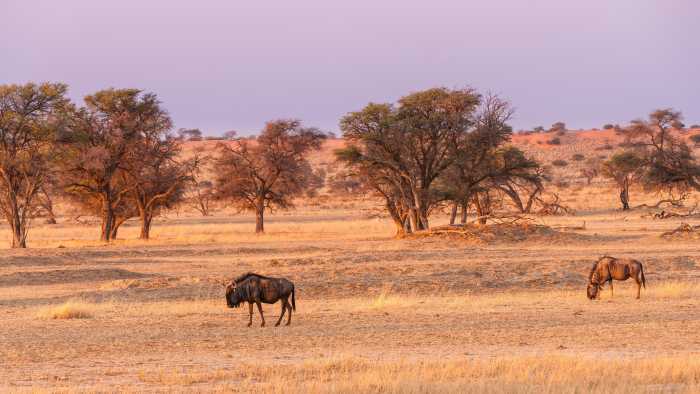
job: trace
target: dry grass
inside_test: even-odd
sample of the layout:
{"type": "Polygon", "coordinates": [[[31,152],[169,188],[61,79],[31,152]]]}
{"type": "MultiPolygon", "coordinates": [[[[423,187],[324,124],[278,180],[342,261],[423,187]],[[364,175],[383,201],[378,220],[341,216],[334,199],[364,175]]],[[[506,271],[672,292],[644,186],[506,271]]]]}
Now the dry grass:
{"type": "Polygon", "coordinates": [[[672,392],[696,392],[700,387],[700,359],[688,357],[657,357],[640,360],[575,358],[552,354],[533,357],[500,357],[489,359],[471,359],[436,361],[427,362],[407,359],[390,361],[347,356],[338,356],[307,360],[301,364],[285,365],[242,364],[228,369],[161,370],[155,373],[140,373],[139,378],[144,383],[168,386],[190,386],[205,383],[208,390],[271,393],[523,393],[634,393],[651,391],[672,392]]]}
{"type": "Polygon", "coordinates": [[[102,309],[101,307],[94,304],[76,300],[69,300],[62,304],[54,306],[45,307],[40,309],[35,313],[38,318],[45,319],[85,319],[94,317],[97,310],[102,309]]]}
{"type": "MultiPolygon", "coordinates": [[[[30,231],[30,251],[4,250],[0,259],[0,360],[13,368],[0,368],[0,392],[31,392],[162,392],[365,393],[478,393],[700,392],[698,357],[700,350],[700,286],[697,282],[700,257],[695,241],[666,242],[657,235],[678,225],[677,221],[641,218],[642,210],[622,213],[616,209],[617,192],[600,181],[573,194],[564,189],[560,194],[578,215],[536,217],[536,222],[591,237],[470,245],[445,239],[395,240],[390,220],[368,219],[358,210],[302,208],[298,211],[271,214],[265,236],[253,235],[254,217],[221,213],[205,219],[189,214],[160,219],[154,226],[151,241],[137,241],[138,227],[129,222],[120,231],[120,240],[108,246],[96,241],[100,225],[73,225],[60,218],[57,226],[39,225],[30,231]],[[279,305],[263,305],[268,327],[261,328],[257,310],[252,328],[247,328],[248,308],[227,309],[219,281],[249,270],[294,280],[297,309],[290,327],[272,327],[279,314],[279,305]],[[649,284],[637,301],[633,281],[616,282],[614,299],[605,289],[599,302],[585,298],[585,278],[594,260],[604,254],[642,260],[649,284]]],[[[569,147],[547,148],[554,156],[570,157],[569,147]]],[[[0,225],[0,248],[7,247],[9,232],[0,225]]],[[[651,202],[656,196],[634,194],[635,203],[651,202]]],[[[447,216],[436,212],[433,225],[446,224],[447,216]]]]}
{"type": "Polygon", "coordinates": [[[665,281],[667,282],[656,283],[648,286],[649,294],[650,296],[658,298],[681,298],[700,297],[700,284],[696,283],[692,283],[675,281],[665,281]]]}

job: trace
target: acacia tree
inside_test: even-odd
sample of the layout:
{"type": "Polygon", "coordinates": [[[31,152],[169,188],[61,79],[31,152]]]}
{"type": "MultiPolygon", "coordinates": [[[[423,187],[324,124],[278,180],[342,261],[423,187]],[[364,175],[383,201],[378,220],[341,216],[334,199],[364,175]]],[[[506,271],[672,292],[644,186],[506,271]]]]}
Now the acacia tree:
{"type": "Polygon", "coordinates": [[[683,126],[681,113],[670,109],[659,109],[650,114],[648,120],[634,120],[624,131],[625,135],[638,147],[643,156],[645,169],[644,180],[647,189],[665,190],[670,192],[674,190],[685,190],[689,188],[699,190],[700,167],[697,163],[692,151],[685,141],[677,136],[683,126]]]}
{"type": "Polygon", "coordinates": [[[429,229],[428,217],[431,211],[440,201],[442,197],[436,194],[432,184],[450,167],[456,158],[454,152],[475,123],[475,112],[480,101],[480,95],[471,89],[451,90],[444,88],[434,88],[405,96],[398,101],[398,105],[369,103],[363,110],[346,115],[341,121],[340,127],[348,144],[347,153],[339,152],[339,159],[352,158],[352,163],[377,172],[383,177],[389,176],[395,190],[390,194],[400,196],[402,201],[399,205],[408,210],[407,215],[409,231],[429,229]]]}
{"type": "Polygon", "coordinates": [[[198,157],[188,160],[180,160],[181,146],[180,142],[171,136],[165,134],[165,129],[156,126],[156,128],[145,131],[141,141],[135,147],[141,160],[127,162],[127,170],[123,174],[125,183],[132,185],[130,195],[130,199],[136,207],[141,224],[140,239],[149,239],[152,220],[164,209],[172,208],[184,200],[186,186],[192,179],[192,173],[198,165],[198,157]]]}
{"type": "Polygon", "coordinates": [[[70,130],[62,137],[65,144],[65,157],[62,161],[65,190],[77,204],[101,217],[101,240],[106,241],[114,239],[120,224],[129,218],[138,215],[138,210],[127,201],[136,186],[128,177],[129,170],[133,170],[133,165],[144,160],[139,144],[144,141],[144,133],[155,134],[163,133],[171,128],[171,121],[154,93],[144,93],[137,89],[107,89],[85,97],[85,106],[76,111],[72,117],[70,130]]]}
{"type": "Polygon", "coordinates": [[[306,157],[310,151],[319,149],[327,136],[315,128],[303,128],[299,120],[278,120],[267,123],[261,134],[254,139],[239,138],[219,145],[220,154],[216,162],[217,176],[215,184],[217,198],[232,201],[239,209],[256,212],[256,233],[264,233],[264,211],[279,208],[285,209],[293,206],[292,199],[305,191],[309,184],[309,176],[312,172],[306,157]]]}
{"type": "MultiPolygon", "coordinates": [[[[642,181],[646,190],[652,190],[658,192],[665,192],[671,195],[678,191],[682,196],[690,189],[700,190],[700,168],[689,146],[678,134],[682,128],[682,113],[669,109],[659,109],[651,113],[647,120],[636,119],[618,132],[624,136],[626,145],[634,147],[635,158],[628,157],[632,162],[628,167],[637,166],[634,175],[642,181]]],[[[623,209],[629,209],[629,205],[624,200],[629,198],[628,189],[623,187],[620,195],[623,205],[623,209]]],[[[608,177],[614,178],[608,170],[608,177]]]]}
{"type": "Polygon", "coordinates": [[[504,150],[499,148],[509,140],[512,134],[512,129],[507,123],[512,116],[513,111],[509,103],[494,95],[488,95],[483,98],[481,108],[475,117],[474,128],[462,136],[452,153],[454,160],[443,175],[442,180],[438,185],[438,189],[444,196],[446,200],[452,201],[451,224],[454,224],[458,207],[462,209],[462,223],[466,222],[467,208],[473,202],[478,211],[484,211],[484,202],[489,199],[488,189],[495,188],[509,184],[515,193],[516,170],[523,169],[530,165],[530,161],[525,160],[524,155],[517,155],[518,150],[514,148],[504,150]]]}
{"type": "Polygon", "coordinates": [[[350,169],[344,174],[345,181],[352,186],[351,190],[357,192],[368,190],[377,196],[383,199],[385,207],[396,227],[396,236],[401,237],[412,231],[409,216],[412,212],[406,204],[409,199],[407,191],[409,187],[401,177],[397,177],[395,173],[386,167],[367,160],[366,155],[361,152],[357,146],[351,146],[336,151],[336,156],[338,160],[345,163],[350,169]]]}
{"type": "Polygon", "coordinates": [[[39,85],[30,83],[23,85],[0,85],[0,210],[11,227],[13,248],[26,248],[26,238],[31,219],[37,215],[40,208],[39,195],[52,176],[55,137],[59,119],[68,102],[64,96],[67,90],[66,85],[46,83],[39,85]]]}
{"type": "Polygon", "coordinates": [[[602,164],[602,174],[607,177],[614,180],[620,189],[620,195],[619,195],[623,210],[629,210],[629,190],[631,185],[641,177],[643,169],[643,159],[638,153],[631,151],[626,151],[614,155],[608,160],[602,164]]]}

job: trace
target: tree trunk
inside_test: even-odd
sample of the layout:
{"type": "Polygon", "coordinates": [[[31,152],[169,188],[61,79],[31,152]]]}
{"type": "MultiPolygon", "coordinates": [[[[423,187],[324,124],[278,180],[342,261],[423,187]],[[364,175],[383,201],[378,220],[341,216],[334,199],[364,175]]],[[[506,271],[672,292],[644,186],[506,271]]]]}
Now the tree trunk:
{"type": "Polygon", "coordinates": [[[458,205],[457,201],[454,201],[452,205],[450,217],[450,225],[454,225],[455,223],[456,218],[458,209],[458,205]]]}
{"type": "Polygon", "coordinates": [[[510,187],[501,187],[500,189],[510,198],[513,203],[520,213],[525,213],[525,209],[519,194],[516,190],[510,187]]]}
{"type": "Polygon", "coordinates": [[[525,213],[530,213],[532,210],[533,203],[535,202],[535,198],[538,196],[541,191],[541,187],[537,186],[529,196],[528,199],[527,204],[525,208],[525,213]]]}
{"type": "Polygon", "coordinates": [[[25,230],[21,224],[18,213],[15,216],[11,222],[12,232],[13,236],[12,243],[12,248],[26,248],[26,235],[25,230]]]}
{"type": "Polygon", "coordinates": [[[469,203],[468,204],[468,199],[466,199],[462,202],[461,213],[461,218],[460,220],[462,225],[465,225],[467,220],[468,211],[468,207],[469,203]]]}
{"type": "Polygon", "coordinates": [[[424,208],[419,211],[419,217],[422,231],[423,230],[427,230],[430,228],[428,218],[427,212],[424,208]]]}
{"type": "Polygon", "coordinates": [[[418,226],[416,214],[416,210],[413,208],[409,208],[408,217],[411,232],[419,231],[418,230],[418,226]]]}
{"type": "Polygon", "coordinates": [[[139,239],[146,240],[150,239],[150,232],[153,215],[149,212],[145,211],[145,212],[141,214],[141,230],[140,234],[139,239]]]}
{"type": "Polygon", "coordinates": [[[479,218],[478,222],[480,223],[478,224],[484,225],[487,223],[487,219],[484,216],[486,215],[485,210],[486,212],[485,207],[480,198],[478,194],[474,197],[475,208],[476,208],[477,215],[479,218]]]}
{"type": "Polygon", "coordinates": [[[113,221],[111,226],[111,230],[109,238],[110,240],[114,240],[117,238],[117,234],[120,227],[128,218],[126,217],[119,217],[113,216],[113,221]]]}
{"type": "Polygon", "coordinates": [[[622,207],[623,211],[628,210],[630,209],[629,204],[629,183],[626,179],[623,183],[623,185],[622,189],[620,193],[620,198],[622,205],[622,207]]]}
{"type": "Polygon", "coordinates": [[[398,210],[393,201],[387,199],[386,203],[386,207],[396,227],[396,232],[395,237],[400,238],[406,235],[404,224],[404,220],[402,220],[401,216],[398,210]]]}
{"type": "Polygon", "coordinates": [[[110,241],[113,232],[117,233],[114,229],[114,212],[109,202],[103,202],[102,215],[102,219],[101,236],[100,240],[106,242],[110,241]]]}
{"type": "Polygon", "coordinates": [[[256,231],[255,229],[256,234],[259,234],[264,233],[264,200],[260,199],[259,199],[256,204],[256,231]]]}

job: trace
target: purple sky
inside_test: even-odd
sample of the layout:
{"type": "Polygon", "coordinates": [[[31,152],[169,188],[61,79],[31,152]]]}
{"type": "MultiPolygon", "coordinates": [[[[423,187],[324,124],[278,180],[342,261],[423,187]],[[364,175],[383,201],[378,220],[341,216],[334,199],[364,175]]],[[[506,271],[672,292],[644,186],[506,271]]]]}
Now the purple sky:
{"type": "Polygon", "coordinates": [[[517,130],[564,120],[570,128],[591,128],[644,116],[656,107],[673,107],[684,112],[686,124],[700,123],[700,2],[693,0],[505,0],[455,1],[307,0],[201,0],[197,1],[161,0],[0,0],[0,84],[33,81],[61,81],[69,84],[74,100],[105,87],[134,87],[157,93],[179,127],[199,127],[208,135],[235,129],[245,134],[258,131],[267,120],[283,117],[301,118],[305,124],[336,132],[339,117],[368,103],[393,101],[406,93],[434,86],[459,87],[470,85],[482,91],[491,90],[511,100],[517,110],[513,123],[517,130]]]}

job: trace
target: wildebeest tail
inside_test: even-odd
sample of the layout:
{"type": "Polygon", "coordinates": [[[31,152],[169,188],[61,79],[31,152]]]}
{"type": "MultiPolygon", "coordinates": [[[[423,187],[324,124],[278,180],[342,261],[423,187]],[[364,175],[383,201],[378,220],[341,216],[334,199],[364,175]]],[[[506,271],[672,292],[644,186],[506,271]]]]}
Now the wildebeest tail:
{"type": "Polygon", "coordinates": [[[295,289],[293,285],[292,288],[292,305],[293,311],[296,311],[295,300],[295,289]]]}
{"type": "Polygon", "coordinates": [[[644,272],[643,266],[640,266],[640,271],[642,284],[644,288],[645,290],[646,288],[646,282],[644,272]]]}

